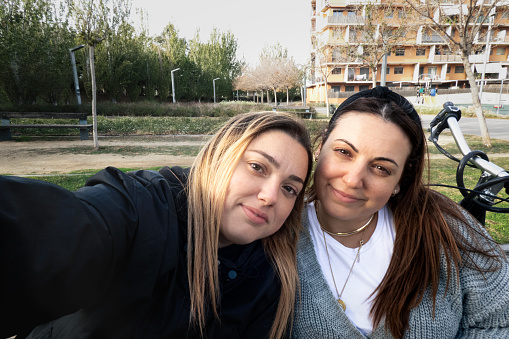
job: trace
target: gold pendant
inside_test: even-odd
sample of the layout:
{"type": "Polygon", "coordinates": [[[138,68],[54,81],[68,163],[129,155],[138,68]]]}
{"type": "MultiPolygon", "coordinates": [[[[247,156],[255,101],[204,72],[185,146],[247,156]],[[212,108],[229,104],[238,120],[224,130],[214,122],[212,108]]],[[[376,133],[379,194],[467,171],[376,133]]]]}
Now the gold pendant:
{"type": "Polygon", "coordinates": [[[346,304],[341,299],[337,299],[338,302],[343,310],[344,312],[346,309],[346,304]]]}

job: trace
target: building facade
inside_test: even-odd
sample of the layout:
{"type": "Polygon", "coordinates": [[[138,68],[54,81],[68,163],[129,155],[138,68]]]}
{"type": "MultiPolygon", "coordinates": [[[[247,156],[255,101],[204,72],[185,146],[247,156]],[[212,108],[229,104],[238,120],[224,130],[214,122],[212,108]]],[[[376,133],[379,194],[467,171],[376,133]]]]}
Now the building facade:
{"type": "MultiPolygon", "coordinates": [[[[326,102],[326,90],[329,103],[341,103],[350,93],[370,88],[383,82],[390,87],[407,87],[416,91],[419,87],[444,89],[469,87],[463,63],[459,54],[450,51],[444,38],[428,27],[429,20],[413,11],[401,0],[390,1],[384,0],[311,0],[311,36],[312,50],[311,61],[312,65],[307,84],[307,102],[326,102]],[[390,47],[385,59],[381,57],[375,69],[366,56],[370,45],[376,45],[387,32],[387,27],[401,35],[383,48],[390,47]]],[[[469,59],[473,73],[478,80],[485,79],[483,83],[500,82],[507,77],[509,46],[509,12],[505,3],[492,9],[489,20],[479,26],[479,32],[469,59]]],[[[437,9],[435,16],[446,14],[453,20],[461,9],[455,0],[442,0],[440,14],[437,9]]],[[[456,40],[460,40],[460,35],[454,24],[445,22],[445,31],[456,40]]],[[[477,6],[489,6],[493,0],[480,0],[477,6]]]]}

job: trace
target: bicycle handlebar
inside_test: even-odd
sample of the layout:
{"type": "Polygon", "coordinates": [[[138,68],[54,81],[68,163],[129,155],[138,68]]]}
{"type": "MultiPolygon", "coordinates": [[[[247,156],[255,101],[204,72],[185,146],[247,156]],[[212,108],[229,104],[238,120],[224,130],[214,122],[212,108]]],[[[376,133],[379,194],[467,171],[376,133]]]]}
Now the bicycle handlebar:
{"type": "Polygon", "coordinates": [[[461,117],[461,110],[451,102],[445,102],[443,108],[430,124],[431,134],[429,138],[434,144],[440,152],[449,158],[459,163],[456,173],[457,187],[465,198],[459,204],[469,211],[483,226],[485,222],[486,211],[501,213],[509,213],[509,207],[496,207],[495,199],[508,202],[509,200],[499,197],[498,193],[504,188],[509,195],[509,173],[502,168],[489,161],[487,155],[481,151],[471,151],[464,137],[459,125],[458,121],[461,117]],[[439,145],[438,140],[440,134],[445,128],[449,128],[452,134],[456,144],[463,156],[461,160],[457,159],[439,145]],[[482,171],[481,177],[473,190],[466,189],[463,180],[464,169],[467,165],[472,167],[476,167],[482,171]]]}
{"type": "MultiPolygon", "coordinates": [[[[465,156],[472,152],[465,139],[458,122],[461,117],[461,110],[451,102],[447,102],[442,106],[444,107],[430,123],[431,133],[429,140],[438,146],[437,143],[439,135],[445,128],[449,128],[458,148],[463,156],[465,156]]],[[[478,156],[474,156],[470,161],[472,163],[479,169],[490,174],[491,176],[500,177],[509,176],[509,173],[499,166],[478,156]]]]}

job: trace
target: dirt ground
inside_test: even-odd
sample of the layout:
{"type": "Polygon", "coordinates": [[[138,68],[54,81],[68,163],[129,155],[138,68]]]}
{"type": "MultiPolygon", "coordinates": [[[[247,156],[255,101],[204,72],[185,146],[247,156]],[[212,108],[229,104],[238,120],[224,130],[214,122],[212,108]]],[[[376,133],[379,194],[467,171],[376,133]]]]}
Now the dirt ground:
{"type": "Polygon", "coordinates": [[[119,154],[101,154],[93,153],[93,139],[81,141],[79,137],[62,139],[23,141],[0,141],[0,174],[27,175],[34,175],[68,173],[75,170],[100,169],[109,166],[113,166],[121,168],[147,168],[170,165],[190,166],[195,156],[173,156],[168,154],[168,148],[179,146],[196,146],[201,147],[209,137],[203,136],[136,136],[132,137],[99,137],[99,143],[100,147],[110,148],[115,147],[127,147],[146,148],[150,150],[139,154],[133,154],[127,151],[125,155],[119,154]]]}
{"type": "MultiPolygon", "coordinates": [[[[76,170],[99,169],[109,166],[143,169],[154,167],[162,167],[168,165],[191,166],[195,156],[173,156],[168,154],[171,147],[186,146],[202,147],[211,136],[132,136],[124,137],[104,136],[99,138],[99,146],[107,148],[135,147],[142,150],[139,155],[132,152],[121,154],[104,153],[98,154],[93,152],[93,139],[82,141],[77,137],[55,138],[48,140],[20,141],[0,141],[0,174],[25,175],[37,175],[69,173],[76,170]]],[[[441,146],[453,141],[452,137],[442,136],[440,140],[441,146]]],[[[490,154],[490,159],[498,157],[509,157],[509,154],[490,154]]],[[[433,158],[446,158],[442,155],[435,154],[429,157],[433,158]]],[[[430,147],[434,147],[431,143],[430,147]]]]}

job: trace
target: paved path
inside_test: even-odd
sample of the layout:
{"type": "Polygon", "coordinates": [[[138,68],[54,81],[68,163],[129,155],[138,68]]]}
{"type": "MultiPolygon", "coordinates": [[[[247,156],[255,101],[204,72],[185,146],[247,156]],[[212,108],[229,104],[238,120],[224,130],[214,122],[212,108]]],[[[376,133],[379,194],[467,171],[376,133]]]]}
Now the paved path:
{"type": "MultiPolygon", "coordinates": [[[[491,138],[493,138],[509,140],[509,119],[487,119],[488,131],[491,138]]],[[[476,135],[480,136],[480,130],[477,118],[472,118],[462,117],[459,122],[460,127],[465,135],[466,134],[476,135]]],[[[431,121],[434,117],[433,115],[422,115],[421,118],[423,127],[428,128],[431,121]]],[[[316,110],[319,113],[326,114],[326,107],[317,107],[316,110]]]]}
{"type": "MultiPolygon", "coordinates": [[[[488,127],[488,131],[491,138],[502,139],[509,140],[509,119],[486,119],[488,127]]],[[[477,118],[462,117],[459,121],[460,128],[464,134],[467,134],[480,136],[481,134],[477,118]]],[[[423,127],[428,128],[431,121],[434,117],[433,115],[422,115],[421,118],[423,125],[423,127]]]]}

